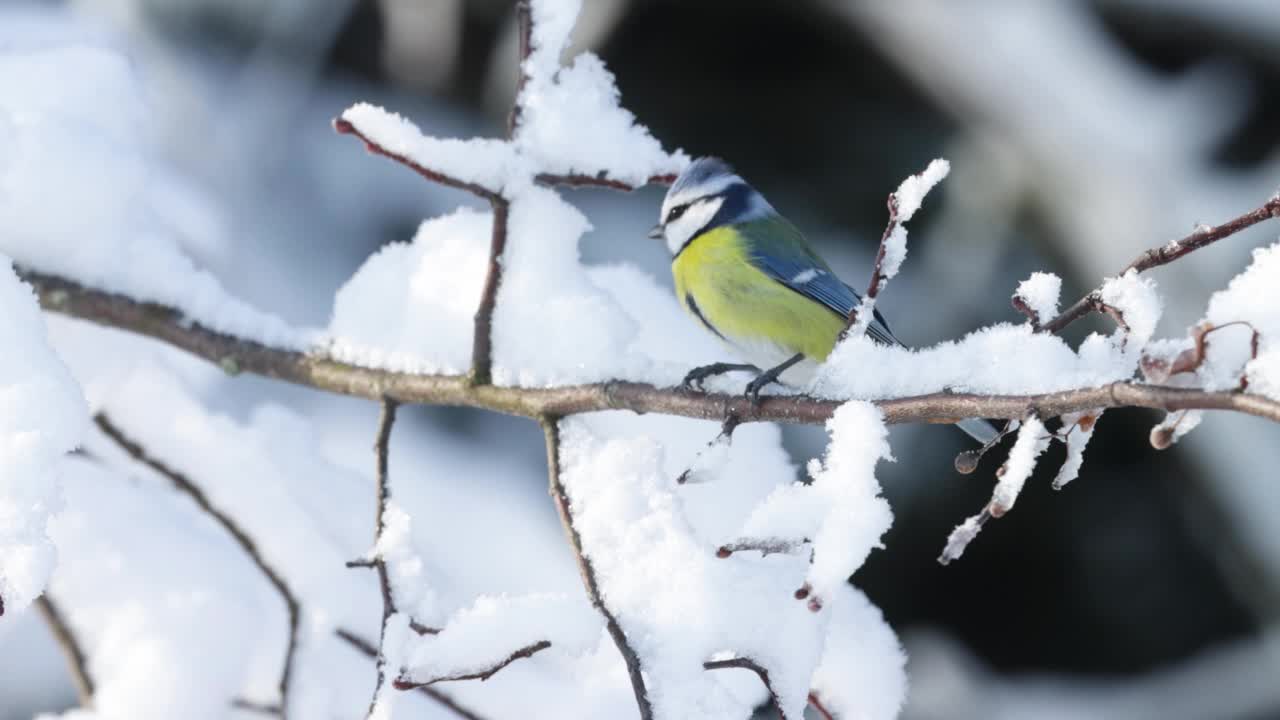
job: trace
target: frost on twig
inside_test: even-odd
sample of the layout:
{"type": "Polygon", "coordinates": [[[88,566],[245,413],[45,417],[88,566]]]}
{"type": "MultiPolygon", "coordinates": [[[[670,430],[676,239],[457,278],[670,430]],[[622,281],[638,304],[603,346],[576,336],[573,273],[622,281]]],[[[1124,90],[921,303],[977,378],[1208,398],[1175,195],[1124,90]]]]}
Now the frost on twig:
{"type": "Polygon", "coordinates": [[[741,422],[740,416],[730,413],[723,422],[720,433],[704,448],[698,453],[690,467],[680,474],[677,479],[677,484],[709,482],[720,475],[728,461],[734,431],[741,422]]]}
{"type": "Polygon", "coordinates": [[[812,542],[807,538],[796,539],[771,537],[773,538],[745,538],[724,544],[717,548],[716,557],[723,559],[728,558],[738,552],[758,552],[765,557],[771,554],[791,554],[803,551],[812,542]]]}
{"type": "Polygon", "coordinates": [[[1083,464],[1084,453],[1103,411],[1098,410],[1088,412],[1067,414],[1062,417],[1063,426],[1057,436],[1066,446],[1066,457],[1052,484],[1053,489],[1060,490],[1077,477],[1083,464]]]}
{"type": "Polygon", "coordinates": [[[907,232],[905,225],[920,208],[927,193],[950,172],[950,164],[944,159],[935,159],[920,173],[910,176],[901,183],[897,190],[889,195],[887,203],[889,219],[881,239],[868,288],[860,303],[851,311],[846,324],[845,335],[861,336],[873,320],[876,299],[889,280],[896,276],[907,254],[907,232]]]}
{"type": "Polygon", "coordinates": [[[950,534],[938,561],[945,566],[960,557],[988,520],[1000,517],[1012,509],[1025,483],[1035,468],[1037,458],[1049,444],[1051,437],[1038,417],[1032,415],[1022,420],[1018,430],[1018,435],[1006,461],[997,472],[998,480],[990,502],[980,513],[967,519],[950,534]]]}

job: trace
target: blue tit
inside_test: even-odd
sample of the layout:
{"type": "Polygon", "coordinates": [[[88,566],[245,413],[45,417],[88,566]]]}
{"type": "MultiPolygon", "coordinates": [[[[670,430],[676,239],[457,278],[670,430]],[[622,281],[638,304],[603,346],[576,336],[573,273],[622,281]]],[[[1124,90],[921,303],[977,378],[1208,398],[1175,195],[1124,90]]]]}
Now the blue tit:
{"type": "MultiPolygon", "coordinates": [[[[660,223],[651,230],[650,237],[664,240],[673,256],[672,267],[678,301],[697,322],[749,360],[751,364],[719,363],[692,369],[683,384],[693,388],[712,375],[741,370],[758,372],[745,391],[754,402],[764,386],[779,381],[792,385],[804,385],[835,347],[851,310],[860,302],[859,295],[839,279],[825,261],[811,248],[800,231],[720,158],[704,157],[694,160],[672,184],[661,207],[660,223]]],[[[983,419],[966,419],[958,425],[979,442],[986,443],[998,435],[994,427],[983,419]]],[[[878,310],[866,333],[876,342],[901,345],[878,310]]]]}

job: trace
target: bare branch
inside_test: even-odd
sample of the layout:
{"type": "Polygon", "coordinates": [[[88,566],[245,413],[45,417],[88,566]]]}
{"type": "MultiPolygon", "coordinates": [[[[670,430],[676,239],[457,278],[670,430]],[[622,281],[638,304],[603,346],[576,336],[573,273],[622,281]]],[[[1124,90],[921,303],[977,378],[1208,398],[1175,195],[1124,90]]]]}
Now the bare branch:
{"type": "Polygon", "coordinates": [[[474,318],[472,361],[470,376],[471,383],[477,385],[490,385],[492,378],[492,319],[503,275],[502,260],[507,241],[510,204],[504,197],[491,198],[492,216],[491,245],[484,285],[474,318]]]}
{"type": "Polygon", "coordinates": [[[94,422],[103,433],[136,461],[168,479],[176,489],[190,497],[200,509],[211,517],[232,537],[272,586],[286,605],[288,624],[287,644],[278,685],[282,708],[287,708],[294,658],[297,649],[300,620],[300,606],[296,596],[284,579],[283,575],[266,561],[256,543],[242,527],[227,513],[215,506],[200,487],[183,474],[148,454],[138,442],[130,438],[103,413],[94,415],[94,422]]]}
{"type": "Polygon", "coordinates": [[[617,619],[606,605],[601,594],[592,562],[584,551],[580,535],[574,525],[571,504],[561,478],[559,420],[554,417],[545,417],[541,419],[544,430],[548,462],[549,491],[574,554],[588,597],[592,604],[604,617],[607,630],[625,661],[642,720],[653,720],[653,710],[642,675],[641,663],[636,652],[629,642],[617,619]]]}
{"type": "MultiPolygon", "coordinates": [[[[746,422],[825,423],[841,402],[802,395],[763,396],[757,406],[738,395],[706,394],[625,381],[547,388],[472,386],[465,376],[411,374],[365,368],[331,360],[322,355],[273,348],[205,328],[168,307],[87,288],[55,276],[20,269],[20,278],[34,286],[45,309],[156,338],[218,365],[228,359],[243,371],[330,392],[375,400],[389,398],[401,403],[471,407],[531,418],[618,409],[721,421],[730,412],[746,422]]],[[[884,413],[886,423],[951,423],[966,417],[1017,419],[1033,411],[1045,418],[1067,413],[1130,406],[1169,411],[1195,409],[1236,411],[1280,422],[1280,403],[1258,395],[1119,382],[1107,385],[1042,394],[993,396],[967,393],[940,393],[872,401],[884,413]]]]}
{"type": "Polygon", "coordinates": [[[65,658],[75,687],[80,706],[85,709],[93,705],[94,684],[88,669],[88,661],[82,645],[58,605],[47,591],[35,600],[35,605],[48,626],[65,658]]]}
{"type": "Polygon", "coordinates": [[[822,720],[835,720],[834,716],[824,705],[816,693],[811,692],[808,697],[809,705],[821,716],[822,720]]]}
{"type": "Polygon", "coordinates": [[[232,701],[231,706],[236,709],[266,715],[274,716],[278,717],[283,715],[283,711],[280,705],[265,703],[261,703],[241,698],[238,698],[232,701]]]}
{"type": "MultiPolygon", "coordinates": [[[[434,688],[424,686],[415,688],[415,690],[447,708],[465,720],[486,720],[483,716],[461,705],[449,695],[434,688]]],[[[335,630],[335,635],[359,652],[372,659],[376,659],[379,655],[378,649],[374,645],[348,630],[340,628],[335,630]]]]}
{"type": "Polygon", "coordinates": [[[380,546],[385,528],[385,510],[391,496],[388,475],[388,459],[390,434],[396,418],[397,404],[394,400],[384,398],[374,446],[375,458],[375,526],[374,549],[371,558],[378,577],[382,601],[382,618],[380,626],[379,642],[376,654],[376,680],[367,715],[372,716],[377,705],[378,698],[386,678],[386,662],[385,651],[386,631],[389,619],[397,612],[385,558],[381,554],[380,546]]]}
{"type": "MultiPolygon", "coordinates": [[[[1152,268],[1168,264],[1186,255],[1270,218],[1280,218],[1280,193],[1256,209],[1216,226],[1199,228],[1185,237],[1145,251],[1125,267],[1118,275],[1123,275],[1131,270],[1141,273],[1152,268]]],[[[1083,297],[1056,317],[1043,325],[1043,329],[1049,332],[1057,333],[1092,310],[1098,310],[1094,303],[1099,298],[1100,289],[1096,289],[1083,297]]]]}
{"type": "Polygon", "coordinates": [[[734,658],[725,660],[707,661],[703,663],[704,669],[711,670],[735,668],[751,670],[758,675],[768,691],[781,720],[790,720],[771,683],[768,670],[749,658],[734,658]]]}
{"type": "Polygon", "coordinates": [[[482,670],[466,673],[439,677],[423,682],[415,682],[400,677],[392,683],[396,689],[404,690],[427,686],[440,682],[475,680],[485,681],[509,665],[517,660],[528,658],[537,653],[551,647],[551,641],[542,640],[512,652],[509,656],[482,670]]]}

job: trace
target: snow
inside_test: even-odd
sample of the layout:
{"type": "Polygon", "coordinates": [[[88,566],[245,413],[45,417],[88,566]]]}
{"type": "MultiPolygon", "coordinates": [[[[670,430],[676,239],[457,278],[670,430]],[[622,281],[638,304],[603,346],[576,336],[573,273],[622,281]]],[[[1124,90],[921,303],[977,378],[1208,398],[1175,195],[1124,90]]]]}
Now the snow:
{"type": "MultiPolygon", "coordinates": [[[[893,195],[894,213],[889,234],[882,242],[883,255],[879,258],[880,280],[876,290],[877,294],[897,274],[907,255],[907,232],[905,223],[911,219],[921,206],[927,193],[950,172],[950,163],[944,159],[934,159],[922,173],[910,176],[901,183],[893,195]]],[[[861,337],[873,319],[876,298],[869,293],[862,300],[857,310],[856,321],[848,334],[849,338],[861,337]]]]}
{"type": "Polygon", "coordinates": [[[470,365],[474,318],[483,283],[492,219],[491,213],[461,207],[450,214],[423,221],[410,243],[392,243],[371,256],[335,296],[328,351],[333,358],[361,366],[379,367],[406,372],[464,374],[470,365]]]}
{"type": "Polygon", "coordinates": [[[1038,456],[1046,449],[1051,439],[1042,422],[1035,415],[1022,420],[1017,438],[998,476],[998,481],[992,497],[991,509],[992,515],[997,517],[1012,509],[1026,481],[1034,470],[1038,456]]]}
{"type": "Polygon", "coordinates": [[[907,692],[906,658],[896,636],[886,623],[880,611],[859,591],[846,584],[840,586],[831,603],[832,611],[822,658],[812,680],[812,688],[825,708],[840,718],[897,718],[907,692]]]}
{"type": "Polygon", "coordinates": [[[1051,486],[1058,491],[1077,477],[1083,464],[1085,450],[1102,415],[1101,409],[1087,413],[1075,413],[1062,416],[1063,430],[1065,434],[1066,457],[1051,486]]]}
{"type": "Polygon", "coordinates": [[[1125,338],[1125,349],[1131,353],[1139,353],[1152,338],[1161,315],[1163,305],[1154,280],[1131,270],[1125,275],[1105,280],[1099,293],[1102,302],[1118,310],[1129,330],[1125,338]]]}
{"type": "Polygon", "coordinates": [[[48,346],[44,322],[31,289],[16,278],[7,259],[0,255],[0,313],[5,319],[0,325],[0,367],[0,598],[4,608],[0,623],[22,611],[42,592],[55,566],[56,554],[47,532],[51,515],[61,508],[58,465],[61,457],[78,446],[87,427],[86,405],[79,388],[66,367],[48,346]]]}
{"type": "Polygon", "coordinates": [[[395,155],[404,157],[429,170],[465,183],[475,184],[491,192],[501,192],[509,181],[520,174],[514,167],[520,162],[511,147],[505,142],[480,138],[464,140],[435,138],[424,135],[415,124],[399,115],[368,103],[358,103],[343,111],[341,118],[356,127],[363,136],[395,155]]]}
{"type": "MultiPolygon", "coordinates": [[[[719,657],[748,657],[766,668],[787,714],[800,718],[814,675],[830,657],[826,678],[838,678],[855,662],[835,649],[825,650],[832,622],[842,603],[852,602],[844,583],[879,540],[891,517],[871,472],[880,452],[887,452],[882,421],[874,407],[857,402],[841,409],[829,428],[837,440],[825,462],[814,467],[813,486],[793,484],[785,473],[776,473],[736,507],[722,503],[713,520],[720,530],[708,533],[701,516],[687,509],[700,500],[691,490],[714,502],[714,491],[731,483],[734,496],[745,490],[736,483],[766,474],[768,466],[756,463],[746,475],[734,475],[732,462],[720,481],[696,486],[677,486],[661,446],[647,431],[657,424],[610,413],[576,417],[562,422],[562,473],[580,535],[606,601],[639,653],[657,716],[747,717],[762,698],[760,683],[747,672],[747,693],[730,687],[734,673],[702,671],[702,662],[719,657]],[[807,553],[772,555],[739,552],[721,560],[714,553],[725,538],[751,536],[762,526],[812,533],[815,563],[811,567],[807,553]],[[795,591],[809,582],[818,604],[797,601],[795,591]]],[[[851,701],[850,712],[868,717],[893,717],[906,687],[896,640],[880,618],[866,618],[846,627],[850,644],[870,637],[885,676],[898,679],[851,701]]],[[[734,454],[748,444],[740,440],[731,446],[734,454]]]]}
{"type": "Polygon", "coordinates": [[[301,348],[314,341],[312,332],[300,330],[229,295],[213,275],[200,269],[180,248],[158,205],[171,197],[154,182],[159,173],[149,155],[145,138],[149,127],[144,92],[129,61],[107,48],[75,45],[0,52],[0,189],[0,225],[5,228],[0,250],[22,267],[58,274],[96,288],[170,305],[201,325],[268,344],[301,348]]]}
{"type": "Polygon", "coordinates": [[[812,484],[795,483],[778,489],[753,512],[742,531],[746,537],[812,538],[813,559],[805,582],[819,598],[826,598],[864,563],[871,550],[881,546],[880,539],[893,521],[887,501],[880,497],[880,486],[874,475],[875,465],[879,459],[892,460],[882,415],[875,406],[865,402],[849,402],[837,409],[826,426],[831,438],[825,460],[811,462],[808,469],[812,484]]]}
{"type": "Polygon", "coordinates": [[[1242,373],[1249,381],[1247,390],[1276,398],[1276,388],[1280,381],[1275,353],[1280,352],[1280,267],[1280,242],[1253,251],[1251,264],[1241,273],[1232,279],[1226,288],[1217,292],[1210,298],[1204,319],[1216,329],[1209,335],[1205,361],[1197,371],[1197,378],[1205,388],[1220,390],[1233,389],[1239,386],[1242,373]],[[1258,358],[1250,358],[1252,332],[1258,332],[1258,358]]]}
{"type": "Polygon", "coordinates": [[[593,53],[581,53],[566,68],[559,65],[580,6],[580,0],[537,2],[532,5],[534,28],[531,55],[522,68],[528,79],[517,101],[523,106],[514,140],[515,148],[544,173],[594,175],[605,169],[609,178],[640,186],[651,176],[678,173],[690,159],[683,153],[667,154],[645,127],[636,124],[634,115],[620,106],[620,94],[613,76],[593,53]]]}
{"type": "Polygon", "coordinates": [[[978,535],[988,515],[984,513],[970,517],[954,528],[948,537],[943,550],[939,558],[939,563],[945,565],[960,558],[974,538],[978,535]]]}
{"type": "Polygon", "coordinates": [[[904,179],[894,194],[896,199],[899,223],[904,223],[910,220],[922,205],[925,197],[937,184],[947,177],[950,171],[950,164],[946,159],[933,159],[923,172],[904,179]]]}
{"type": "Polygon", "coordinates": [[[834,399],[904,397],[945,391],[999,394],[1043,393],[1082,387],[1093,387],[1131,377],[1138,361],[1137,353],[1122,351],[1104,337],[1091,333],[1075,351],[1060,337],[1035,332],[1028,326],[1003,323],[976,330],[960,339],[921,349],[883,346],[865,339],[851,337],[839,345],[819,370],[811,389],[817,395],[834,399]]]}
{"type": "Polygon", "coordinates": [[[1041,325],[1046,324],[1058,314],[1059,303],[1062,281],[1057,275],[1041,272],[1035,272],[1026,280],[1021,282],[1014,294],[1034,313],[1036,322],[1041,325]]]}
{"type": "Polygon", "coordinates": [[[567,654],[575,657],[588,651],[599,641],[603,629],[600,619],[580,595],[572,599],[562,595],[534,594],[522,596],[481,596],[470,606],[456,611],[437,635],[425,634],[414,640],[399,678],[412,683],[430,683],[441,679],[485,672],[492,669],[516,652],[542,642],[550,642],[550,647],[515,662],[542,662],[544,654],[567,654]]]}

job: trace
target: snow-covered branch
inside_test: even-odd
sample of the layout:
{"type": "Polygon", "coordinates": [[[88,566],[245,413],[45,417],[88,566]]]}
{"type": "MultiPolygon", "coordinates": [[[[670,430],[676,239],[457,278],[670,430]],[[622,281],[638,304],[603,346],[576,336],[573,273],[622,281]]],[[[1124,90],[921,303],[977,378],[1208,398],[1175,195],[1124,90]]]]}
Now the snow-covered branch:
{"type": "Polygon", "coordinates": [[[590,602],[604,618],[606,630],[624,659],[640,715],[642,720],[653,720],[654,711],[642,673],[643,668],[638,653],[626,634],[613,611],[605,604],[593,562],[584,551],[582,538],[575,524],[572,504],[562,478],[560,418],[555,416],[545,415],[541,419],[545,437],[550,494],[571,547],[590,602]]]}
{"type": "Polygon", "coordinates": [[[921,207],[925,196],[932,188],[949,174],[950,166],[947,161],[939,159],[933,161],[921,172],[911,176],[902,182],[897,190],[888,196],[887,205],[889,218],[879,244],[867,290],[860,303],[851,310],[846,322],[846,333],[852,330],[855,335],[861,335],[872,321],[875,311],[875,301],[888,282],[896,276],[907,254],[907,233],[905,225],[921,207]]]}
{"type": "MultiPolygon", "coordinates": [[[[18,275],[36,289],[42,306],[48,310],[155,338],[235,373],[251,373],[320,390],[378,401],[388,397],[400,403],[473,407],[534,419],[605,410],[626,410],[719,420],[732,413],[744,422],[825,423],[842,401],[805,394],[763,396],[758,406],[737,395],[690,392],[677,388],[621,380],[559,387],[473,386],[465,375],[434,375],[368,368],[333,360],[321,349],[310,352],[276,348],[203,327],[171,308],[89,288],[61,277],[20,269],[18,275]]],[[[1122,381],[1045,393],[1013,395],[955,392],[940,392],[873,400],[884,414],[886,423],[949,423],[964,417],[1017,419],[1032,411],[1045,418],[1097,408],[1141,407],[1169,411],[1192,409],[1235,411],[1280,422],[1280,403],[1261,395],[1122,381]]]]}
{"type": "Polygon", "coordinates": [[[528,658],[541,651],[551,647],[551,641],[541,640],[513,651],[507,656],[481,669],[449,675],[445,675],[420,681],[398,678],[393,685],[398,689],[409,689],[430,685],[441,682],[446,682],[470,680],[486,681],[501,670],[517,660],[528,658]]]}
{"type": "MultiPolygon", "coordinates": [[[[1280,217],[1280,193],[1255,209],[1215,226],[1200,226],[1186,236],[1144,251],[1126,266],[1117,276],[1124,276],[1130,272],[1141,273],[1153,268],[1168,264],[1191,253],[1268,219],[1280,217]]],[[[1042,325],[1043,330],[1056,333],[1091,311],[1104,311],[1105,305],[1102,301],[1100,288],[1085,295],[1066,310],[1042,325]]]]}

